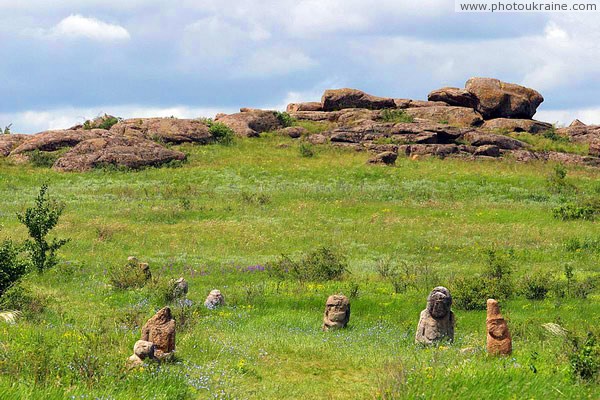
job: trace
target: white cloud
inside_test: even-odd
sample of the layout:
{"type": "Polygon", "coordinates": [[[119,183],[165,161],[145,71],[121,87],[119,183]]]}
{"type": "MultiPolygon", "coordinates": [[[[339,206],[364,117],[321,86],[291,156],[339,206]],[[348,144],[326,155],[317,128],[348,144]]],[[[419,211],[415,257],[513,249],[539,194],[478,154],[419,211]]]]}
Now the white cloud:
{"type": "Polygon", "coordinates": [[[107,23],[94,18],[90,18],[79,15],[70,15],[62,20],[55,26],[50,29],[42,32],[44,37],[51,38],[84,38],[97,41],[109,41],[130,40],[130,33],[123,27],[118,25],[107,23]]]}
{"type": "Polygon", "coordinates": [[[233,70],[234,75],[237,77],[255,76],[262,77],[278,75],[284,75],[293,72],[307,69],[317,65],[316,61],[298,50],[290,49],[279,47],[271,48],[260,48],[252,52],[242,59],[240,61],[233,70]]]}
{"type": "Polygon", "coordinates": [[[568,126],[573,120],[578,119],[588,125],[600,125],[600,107],[593,107],[591,108],[555,110],[539,110],[536,114],[534,119],[555,123],[559,126],[568,126]]]}
{"type": "Polygon", "coordinates": [[[233,113],[238,111],[236,109],[226,108],[221,109],[183,106],[161,107],[148,107],[136,105],[115,105],[101,107],[85,108],[67,107],[48,110],[34,110],[12,113],[0,113],[0,126],[5,126],[12,123],[12,131],[16,133],[34,133],[46,130],[59,129],[65,129],[105,113],[124,118],[173,117],[182,118],[214,117],[219,112],[233,113]]]}

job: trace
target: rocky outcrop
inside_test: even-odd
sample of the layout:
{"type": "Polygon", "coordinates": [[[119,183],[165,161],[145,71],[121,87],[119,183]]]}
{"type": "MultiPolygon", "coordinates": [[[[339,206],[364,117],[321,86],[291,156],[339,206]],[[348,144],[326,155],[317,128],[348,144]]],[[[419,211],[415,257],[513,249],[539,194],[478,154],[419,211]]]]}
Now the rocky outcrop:
{"type": "Polygon", "coordinates": [[[425,101],[421,100],[403,99],[394,99],[394,102],[397,109],[417,108],[426,107],[441,107],[448,106],[448,104],[444,102],[440,101],[425,101]]]}
{"type": "Polygon", "coordinates": [[[169,307],[164,307],[156,313],[153,317],[149,319],[143,327],[142,330],[141,340],[153,343],[155,347],[154,355],[159,359],[164,359],[170,356],[175,350],[175,321],[172,316],[171,311],[169,307]]]}
{"type": "Polygon", "coordinates": [[[291,103],[287,105],[286,112],[291,113],[293,113],[301,111],[323,111],[322,103],[318,102],[305,102],[303,103],[291,103]]]}
{"type": "Polygon", "coordinates": [[[586,125],[577,120],[577,123],[572,123],[569,127],[557,129],[557,134],[569,138],[572,142],[581,143],[588,143],[588,144],[600,139],[600,125],[586,125]]]}
{"type": "Polygon", "coordinates": [[[244,137],[256,137],[263,132],[272,131],[285,127],[277,117],[277,113],[274,111],[250,110],[249,111],[226,115],[220,115],[215,118],[215,121],[220,122],[226,125],[234,131],[236,135],[244,137]]]}
{"type": "Polygon", "coordinates": [[[427,307],[421,313],[415,337],[415,342],[426,345],[430,345],[443,340],[453,341],[454,337],[455,318],[451,310],[452,298],[448,289],[440,286],[433,289],[427,299],[427,307]]]}
{"type": "Polygon", "coordinates": [[[333,111],[351,108],[380,109],[391,108],[396,108],[394,99],[374,96],[356,89],[343,88],[345,89],[338,89],[326,90],[322,96],[321,103],[324,111],[333,111]]]}
{"type": "Polygon", "coordinates": [[[367,162],[370,164],[375,164],[394,165],[398,156],[397,151],[385,151],[375,155],[374,157],[370,158],[367,162]]]}
{"type": "Polygon", "coordinates": [[[97,167],[108,166],[110,165],[135,169],[148,166],[158,166],[168,162],[176,160],[182,161],[187,158],[184,153],[166,148],[152,141],[137,137],[123,137],[109,136],[85,140],[78,144],[72,149],[60,157],[55,163],[53,169],[60,171],[87,171],[97,167]]]}
{"type": "Polygon", "coordinates": [[[333,329],[345,328],[349,322],[350,316],[350,304],[349,299],[345,296],[340,294],[338,295],[332,295],[327,298],[323,319],[322,331],[327,331],[333,329]]]}
{"type": "Polygon", "coordinates": [[[437,123],[448,124],[463,127],[478,126],[482,124],[483,122],[481,115],[471,108],[459,107],[452,107],[448,106],[442,107],[437,106],[435,107],[410,108],[405,110],[405,113],[413,117],[437,123]]]}
{"type": "Polygon", "coordinates": [[[0,156],[6,157],[16,148],[20,145],[25,141],[31,138],[31,135],[15,134],[0,134],[0,156]]]}
{"type": "Polygon", "coordinates": [[[293,126],[285,128],[276,131],[276,133],[283,136],[287,136],[291,138],[300,138],[300,137],[308,134],[308,131],[304,128],[300,126],[293,126]]]}
{"type": "Polygon", "coordinates": [[[110,128],[111,133],[121,136],[130,136],[139,137],[154,141],[175,144],[189,142],[204,144],[210,143],[214,141],[214,137],[210,134],[208,126],[203,122],[199,120],[170,118],[135,118],[125,120],[117,123],[110,128]]]}
{"type": "Polygon", "coordinates": [[[499,157],[501,156],[501,153],[500,148],[494,145],[485,145],[477,147],[476,148],[473,153],[476,156],[499,157]]]}
{"type": "Polygon", "coordinates": [[[417,156],[433,156],[441,158],[445,158],[451,155],[459,153],[460,149],[458,145],[454,144],[413,144],[409,145],[403,145],[399,146],[398,150],[399,154],[401,154],[412,157],[417,156]]]}
{"type": "Polygon", "coordinates": [[[475,109],[477,108],[478,102],[477,98],[471,93],[464,89],[457,88],[451,87],[446,87],[431,91],[427,97],[429,101],[436,101],[443,102],[451,106],[465,107],[475,109]]]}
{"type": "Polygon", "coordinates": [[[471,145],[476,146],[492,145],[496,146],[500,149],[511,150],[515,150],[525,148],[527,147],[527,144],[521,141],[502,135],[488,133],[484,133],[479,131],[474,130],[465,134],[463,139],[470,143],[471,145]]]}
{"type": "Polygon", "coordinates": [[[553,128],[553,124],[527,119],[518,119],[498,118],[488,120],[483,124],[482,128],[490,130],[497,130],[509,132],[525,132],[534,134],[538,133],[542,133],[553,128]]]}
{"type": "Polygon", "coordinates": [[[98,129],[90,130],[60,130],[46,131],[33,135],[28,135],[28,138],[24,141],[9,154],[13,155],[25,153],[36,150],[48,152],[55,151],[67,147],[72,147],[84,141],[91,139],[98,138],[110,135],[109,131],[98,129]]]}
{"type": "Polygon", "coordinates": [[[497,79],[487,78],[471,78],[466,83],[465,87],[467,91],[477,98],[477,109],[485,119],[500,118],[520,118],[531,119],[536,112],[537,108],[544,100],[541,94],[532,89],[515,84],[503,82],[497,79]]]}

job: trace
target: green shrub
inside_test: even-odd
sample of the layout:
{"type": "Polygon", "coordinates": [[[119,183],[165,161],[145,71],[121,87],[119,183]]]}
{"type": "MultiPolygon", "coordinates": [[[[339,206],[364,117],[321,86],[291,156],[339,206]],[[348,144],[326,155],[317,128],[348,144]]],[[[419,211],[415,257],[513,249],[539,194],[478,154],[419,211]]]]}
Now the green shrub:
{"type": "Polygon", "coordinates": [[[594,275],[587,277],[581,281],[576,281],[572,283],[572,288],[571,290],[573,297],[581,299],[587,299],[590,294],[599,286],[600,282],[600,275],[594,275]]]}
{"type": "Polygon", "coordinates": [[[585,204],[577,203],[570,202],[554,208],[553,207],[552,211],[554,218],[565,221],[572,220],[586,220],[591,221],[595,219],[599,211],[595,206],[589,204],[585,204]]]}
{"type": "MultiPolygon", "coordinates": [[[[135,260],[129,260],[126,264],[117,266],[115,265],[109,268],[108,273],[109,282],[114,288],[119,289],[141,288],[146,284],[149,278],[148,274],[145,272],[135,260]]],[[[165,282],[163,286],[157,283],[157,287],[161,297],[166,293],[167,282],[165,282]]]]}
{"type": "Polygon", "coordinates": [[[9,240],[5,240],[0,245],[0,297],[2,297],[6,291],[8,289],[14,284],[19,281],[22,276],[27,272],[27,264],[20,258],[20,249],[9,240]]]}
{"type": "Polygon", "coordinates": [[[87,130],[96,129],[101,129],[110,130],[111,127],[120,122],[120,118],[119,118],[105,114],[105,115],[97,118],[93,120],[86,120],[83,124],[83,129],[87,130]]]}
{"type": "Polygon", "coordinates": [[[574,238],[569,238],[565,243],[565,249],[570,252],[587,251],[596,252],[600,252],[600,238],[586,238],[582,239],[574,238]]]}
{"type": "Polygon", "coordinates": [[[410,123],[414,122],[414,117],[408,114],[403,110],[384,109],[381,113],[381,119],[386,122],[403,123],[410,123]]]}
{"type": "Polygon", "coordinates": [[[549,175],[546,181],[547,187],[550,192],[559,194],[572,192],[576,189],[574,186],[566,181],[567,171],[565,166],[561,164],[555,165],[553,173],[549,175]]]}
{"type": "Polygon", "coordinates": [[[30,290],[23,286],[21,282],[17,282],[5,291],[0,301],[0,308],[8,310],[20,310],[26,318],[32,318],[43,312],[47,305],[48,299],[45,297],[33,294],[30,290]]]}
{"type": "Polygon", "coordinates": [[[600,371],[600,348],[597,343],[597,339],[593,333],[589,332],[583,344],[578,338],[571,338],[572,347],[572,351],[569,356],[571,374],[574,380],[593,381],[597,379],[600,371]]]}
{"type": "Polygon", "coordinates": [[[553,287],[555,285],[555,281],[548,273],[540,272],[536,272],[527,275],[520,280],[521,286],[521,292],[528,300],[541,300],[545,299],[548,293],[553,287]]]}
{"type": "Polygon", "coordinates": [[[53,238],[49,243],[46,237],[50,232],[58,223],[60,217],[64,209],[64,205],[52,200],[47,197],[48,186],[45,183],[40,189],[39,193],[35,201],[35,205],[26,209],[24,213],[17,213],[18,220],[26,227],[30,238],[24,242],[24,248],[30,255],[31,263],[40,273],[56,265],[57,261],[56,253],[62,246],[66,244],[69,240],[53,238]]]}
{"type": "Polygon", "coordinates": [[[390,257],[386,258],[382,258],[377,261],[376,269],[381,278],[389,282],[392,286],[395,293],[404,293],[411,286],[416,287],[416,275],[409,267],[408,263],[401,261],[397,263],[392,261],[390,257]]]}
{"type": "Polygon", "coordinates": [[[34,167],[41,168],[51,168],[60,155],[55,152],[45,152],[37,149],[32,151],[27,154],[29,161],[34,167]]]}
{"type": "Polygon", "coordinates": [[[301,157],[309,158],[314,156],[314,152],[313,147],[310,143],[302,142],[299,147],[299,152],[301,157]]]}
{"type": "Polygon", "coordinates": [[[275,115],[279,122],[283,127],[288,127],[293,125],[295,121],[287,112],[276,112],[276,114],[275,115]]]}
{"type": "Polygon", "coordinates": [[[453,298],[453,303],[457,308],[465,310],[485,310],[487,299],[492,298],[501,301],[505,300],[511,296],[513,291],[510,283],[506,281],[502,281],[483,276],[475,275],[467,277],[458,277],[453,280],[450,285],[453,298]]]}
{"type": "Polygon", "coordinates": [[[296,279],[302,281],[327,281],[341,278],[347,271],[347,264],[345,259],[340,255],[328,248],[322,247],[312,252],[306,253],[298,260],[294,260],[288,256],[282,255],[279,260],[268,266],[268,270],[272,275],[281,279],[290,278],[296,279]]]}
{"type": "Polygon", "coordinates": [[[555,126],[552,126],[551,128],[543,132],[542,135],[544,138],[549,139],[553,141],[558,142],[568,143],[569,139],[566,137],[558,134],[555,126]]]}
{"type": "Polygon", "coordinates": [[[11,130],[12,124],[7,125],[9,126],[5,126],[5,128],[3,130],[3,134],[7,135],[10,134],[11,134],[11,130]]]}
{"type": "Polygon", "coordinates": [[[209,131],[214,138],[217,143],[224,145],[230,145],[234,142],[235,134],[233,130],[229,127],[223,123],[219,122],[215,122],[211,120],[206,120],[209,127],[209,131]]]}

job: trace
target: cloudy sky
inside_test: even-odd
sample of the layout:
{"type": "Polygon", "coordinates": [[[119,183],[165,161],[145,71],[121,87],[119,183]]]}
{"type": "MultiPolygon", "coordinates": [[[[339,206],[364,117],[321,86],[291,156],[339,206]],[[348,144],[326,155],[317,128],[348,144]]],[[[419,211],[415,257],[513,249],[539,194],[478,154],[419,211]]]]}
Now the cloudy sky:
{"type": "Polygon", "coordinates": [[[566,124],[576,117],[587,123],[600,123],[600,13],[566,13],[478,14],[454,13],[454,0],[189,0],[0,0],[0,127],[12,123],[14,132],[33,132],[53,128],[63,128],[105,112],[122,117],[164,116],[195,117],[234,111],[241,106],[283,108],[287,102],[318,100],[324,88],[355,87],[380,96],[425,99],[430,90],[444,86],[462,86],[470,76],[487,76],[535,87],[546,99],[535,118],[566,124]]]}

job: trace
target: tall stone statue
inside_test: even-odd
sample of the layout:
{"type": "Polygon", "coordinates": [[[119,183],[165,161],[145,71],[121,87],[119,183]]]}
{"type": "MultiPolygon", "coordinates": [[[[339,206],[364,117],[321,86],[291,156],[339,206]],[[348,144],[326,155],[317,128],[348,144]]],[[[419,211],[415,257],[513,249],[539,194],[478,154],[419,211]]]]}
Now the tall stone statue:
{"type": "Polygon", "coordinates": [[[171,311],[169,307],[164,307],[156,313],[153,317],[149,319],[143,327],[142,330],[141,340],[153,343],[155,347],[154,356],[161,360],[171,356],[175,349],[175,321],[172,316],[171,311]]]}
{"type": "Polygon", "coordinates": [[[452,298],[448,289],[440,286],[433,289],[427,299],[427,308],[421,312],[415,339],[416,343],[428,345],[432,344],[443,339],[453,341],[454,337],[454,332],[455,320],[453,312],[451,310],[452,298]]]}
{"type": "Polygon", "coordinates": [[[512,353],[512,339],[506,322],[500,312],[498,301],[491,299],[487,299],[487,316],[486,320],[487,338],[487,353],[494,355],[508,355],[512,353]]]}

